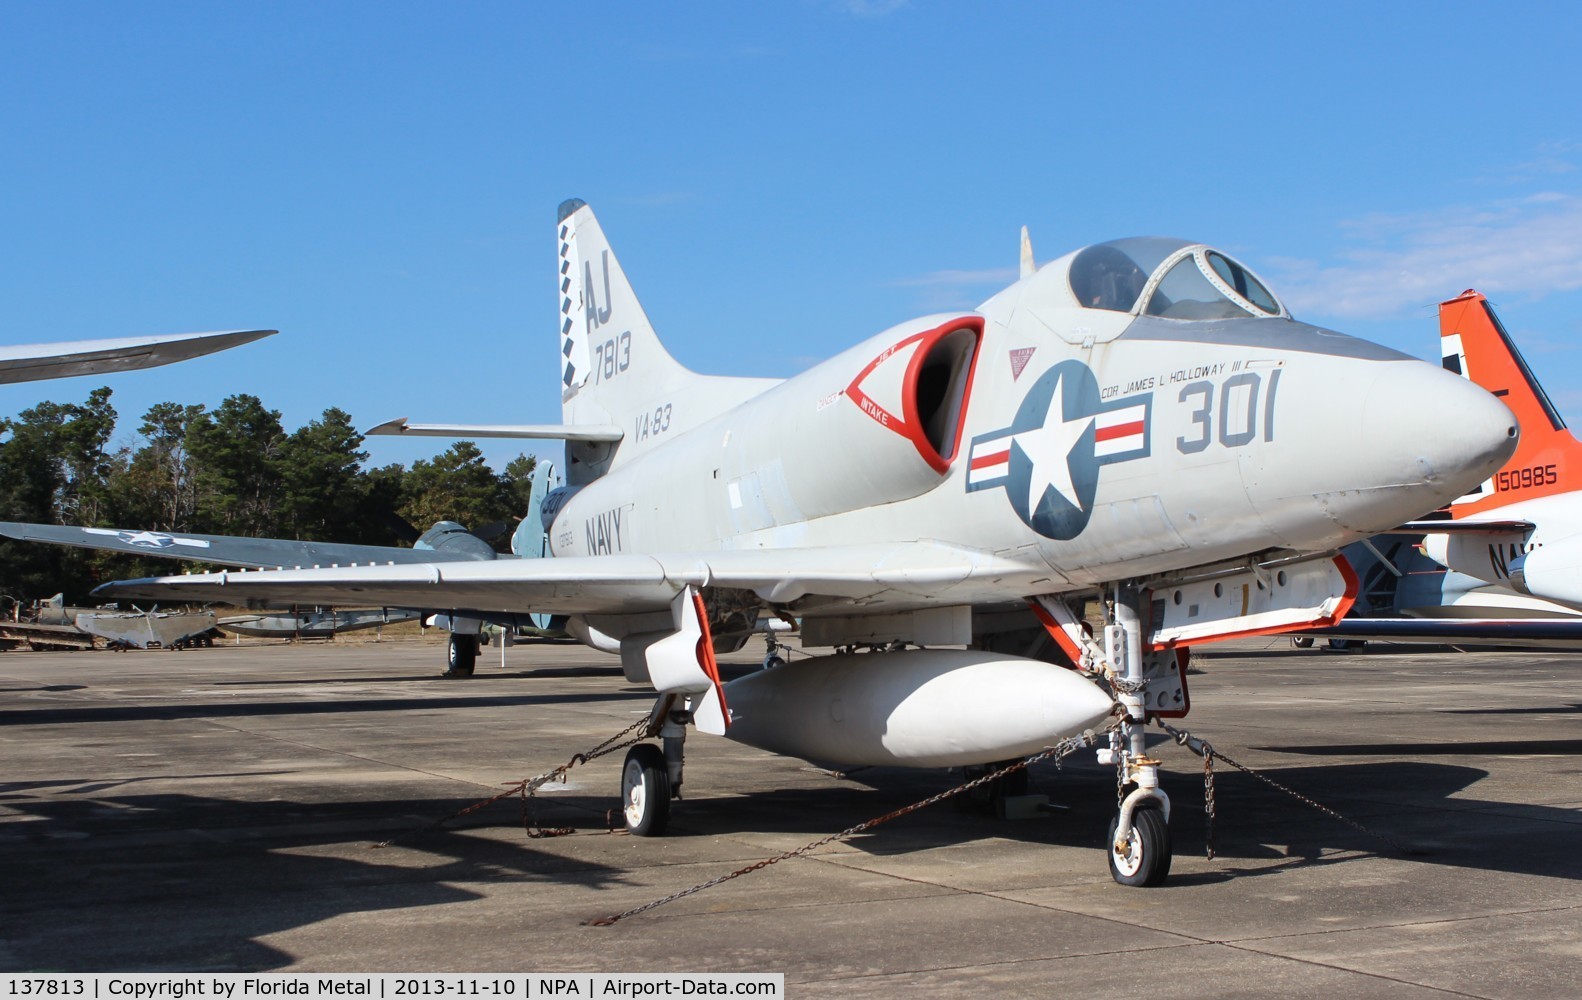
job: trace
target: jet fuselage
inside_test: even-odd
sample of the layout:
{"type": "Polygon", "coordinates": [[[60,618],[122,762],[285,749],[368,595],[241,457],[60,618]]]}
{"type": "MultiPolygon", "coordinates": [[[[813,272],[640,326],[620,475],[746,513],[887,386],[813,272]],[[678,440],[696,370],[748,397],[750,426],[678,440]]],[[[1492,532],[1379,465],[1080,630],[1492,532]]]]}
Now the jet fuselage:
{"type": "MultiPolygon", "coordinates": [[[[555,556],[823,546],[925,538],[976,548],[1049,568],[1053,591],[1168,571],[1273,549],[1322,550],[1392,527],[1445,502],[1496,467],[1514,445],[1513,419],[1493,396],[1432,365],[1374,344],[1300,323],[1287,317],[1176,319],[1078,307],[1066,290],[1066,258],[1019,282],[972,313],[930,316],[896,326],[690,429],[652,440],[628,461],[618,451],[608,471],[563,505],[549,535],[555,556]]],[[[645,362],[639,340],[615,377],[641,381],[645,362]]],[[[679,397],[644,408],[662,414],[686,407],[679,397]]]]}

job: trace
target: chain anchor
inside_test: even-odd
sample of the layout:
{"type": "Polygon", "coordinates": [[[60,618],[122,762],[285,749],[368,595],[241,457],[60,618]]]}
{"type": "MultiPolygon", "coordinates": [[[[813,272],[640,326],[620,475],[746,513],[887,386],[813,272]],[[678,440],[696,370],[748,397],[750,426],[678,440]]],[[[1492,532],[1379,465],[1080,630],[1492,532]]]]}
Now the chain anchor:
{"type": "Polygon", "coordinates": [[[521,797],[524,832],[532,839],[569,835],[575,831],[571,828],[544,828],[532,814],[531,799],[539,788],[554,780],[565,781],[567,772],[573,767],[639,743],[657,731],[652,716],[637,721],[586,752],[574,754],[566,763],[534,777],[522,779],[498,794],[481,800],[453,813],[370,846],[373,850],[389,847],[406,838],[441,828],[448,823],[515,795],[521,797]],[[621,740],[639,729],[644,730],[632,739],[621,740]]]}

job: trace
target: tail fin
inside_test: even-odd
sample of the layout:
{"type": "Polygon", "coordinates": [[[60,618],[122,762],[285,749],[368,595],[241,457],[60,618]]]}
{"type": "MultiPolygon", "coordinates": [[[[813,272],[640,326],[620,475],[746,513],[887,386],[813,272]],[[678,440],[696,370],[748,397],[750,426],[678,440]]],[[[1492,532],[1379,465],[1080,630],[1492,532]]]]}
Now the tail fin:
{"type": "Polygon", "coordinates": [[[563,202],[558,213],[560,350],[563,422],[567,424],[615,424],[626,432],[617,449],[601,444],[568,447],[568,481],[579,486],[655,443],[702,423],[776,384],[775,380],[703,376],[688,370],[674,359],[659,340],[591,208],[578,198],[563,202]]]}
{"type": "Polygon", "coordinates": [[[1570,431],[1483,295],[1471,289],[1440,305],[1440,318],[1443,367],[1460,374],[1498,396],[1517,416],[1522,437],[1510,460],[1493,477],[1450,505],[1455,517],[1465,517],[1515,502],[1582,489],[1582,445],[1570,431]]]}
{"type": "Polygon", "coordinates": [[[554,464],[541,458],[536,464],[530,482],[529,496],[526,511],[511,539],[511,552],[522,558],[542,558],[549,556],[548,527],[543,517],[543,504],[549,492],[561,485],[554,464]]]}
{"type": "Polygon", "coordinates": [[[628,407],[613,405],[615,393],[631,383],[672,391],[683,388],[694,374],[676,362],[661,344],[591,208],[578,198],[561,203],[558,215],[561,333],[563,417],[566,423],[610,422],[628,407]],[[596,420],[589,415],[595,408],[600,414],[596,420]]]}

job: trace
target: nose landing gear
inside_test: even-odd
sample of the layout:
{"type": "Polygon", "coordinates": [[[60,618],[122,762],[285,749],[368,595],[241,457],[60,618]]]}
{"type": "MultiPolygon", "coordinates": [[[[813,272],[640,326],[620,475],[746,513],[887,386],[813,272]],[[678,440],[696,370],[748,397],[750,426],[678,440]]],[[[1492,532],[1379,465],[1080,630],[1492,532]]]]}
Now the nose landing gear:
{"type": "Polygon", "coordinates": [[[1172,860],[1172,849],[1169,827],[1162,810],[1151,802],[1134,810],[1129,834],[1122,840],[1116,839],[1121,816],[1118,812],[1109,825],[1108,838],[1109,845],[1108,860],[1112,878],[1119,884],[1136,887],[1150,887],[1162,885],[1168,876],[1172,860]]]}

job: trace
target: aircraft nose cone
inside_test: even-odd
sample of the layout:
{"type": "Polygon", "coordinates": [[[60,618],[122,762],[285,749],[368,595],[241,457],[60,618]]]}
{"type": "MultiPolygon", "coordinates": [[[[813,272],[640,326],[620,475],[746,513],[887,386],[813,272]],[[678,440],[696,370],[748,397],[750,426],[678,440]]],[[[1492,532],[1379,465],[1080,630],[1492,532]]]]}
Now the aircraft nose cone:
{"type": "Polygon", "coordinates": [[[1386,488],[1398,485],[1402,503],[1397,509],[1380,511],[1375,523],[1356,526],[1382,530],[1421,515],[1455,499],[1490,477],[1512,454],[1519,438],[1516,417],[1501,401],[1469,380],[1424,362],[1402,362],[1381,373],[1368,392],[1363,408],[1361,432],[1372,446],[1367,449],[1377,466],[1368,478],[1386,488]]]}

